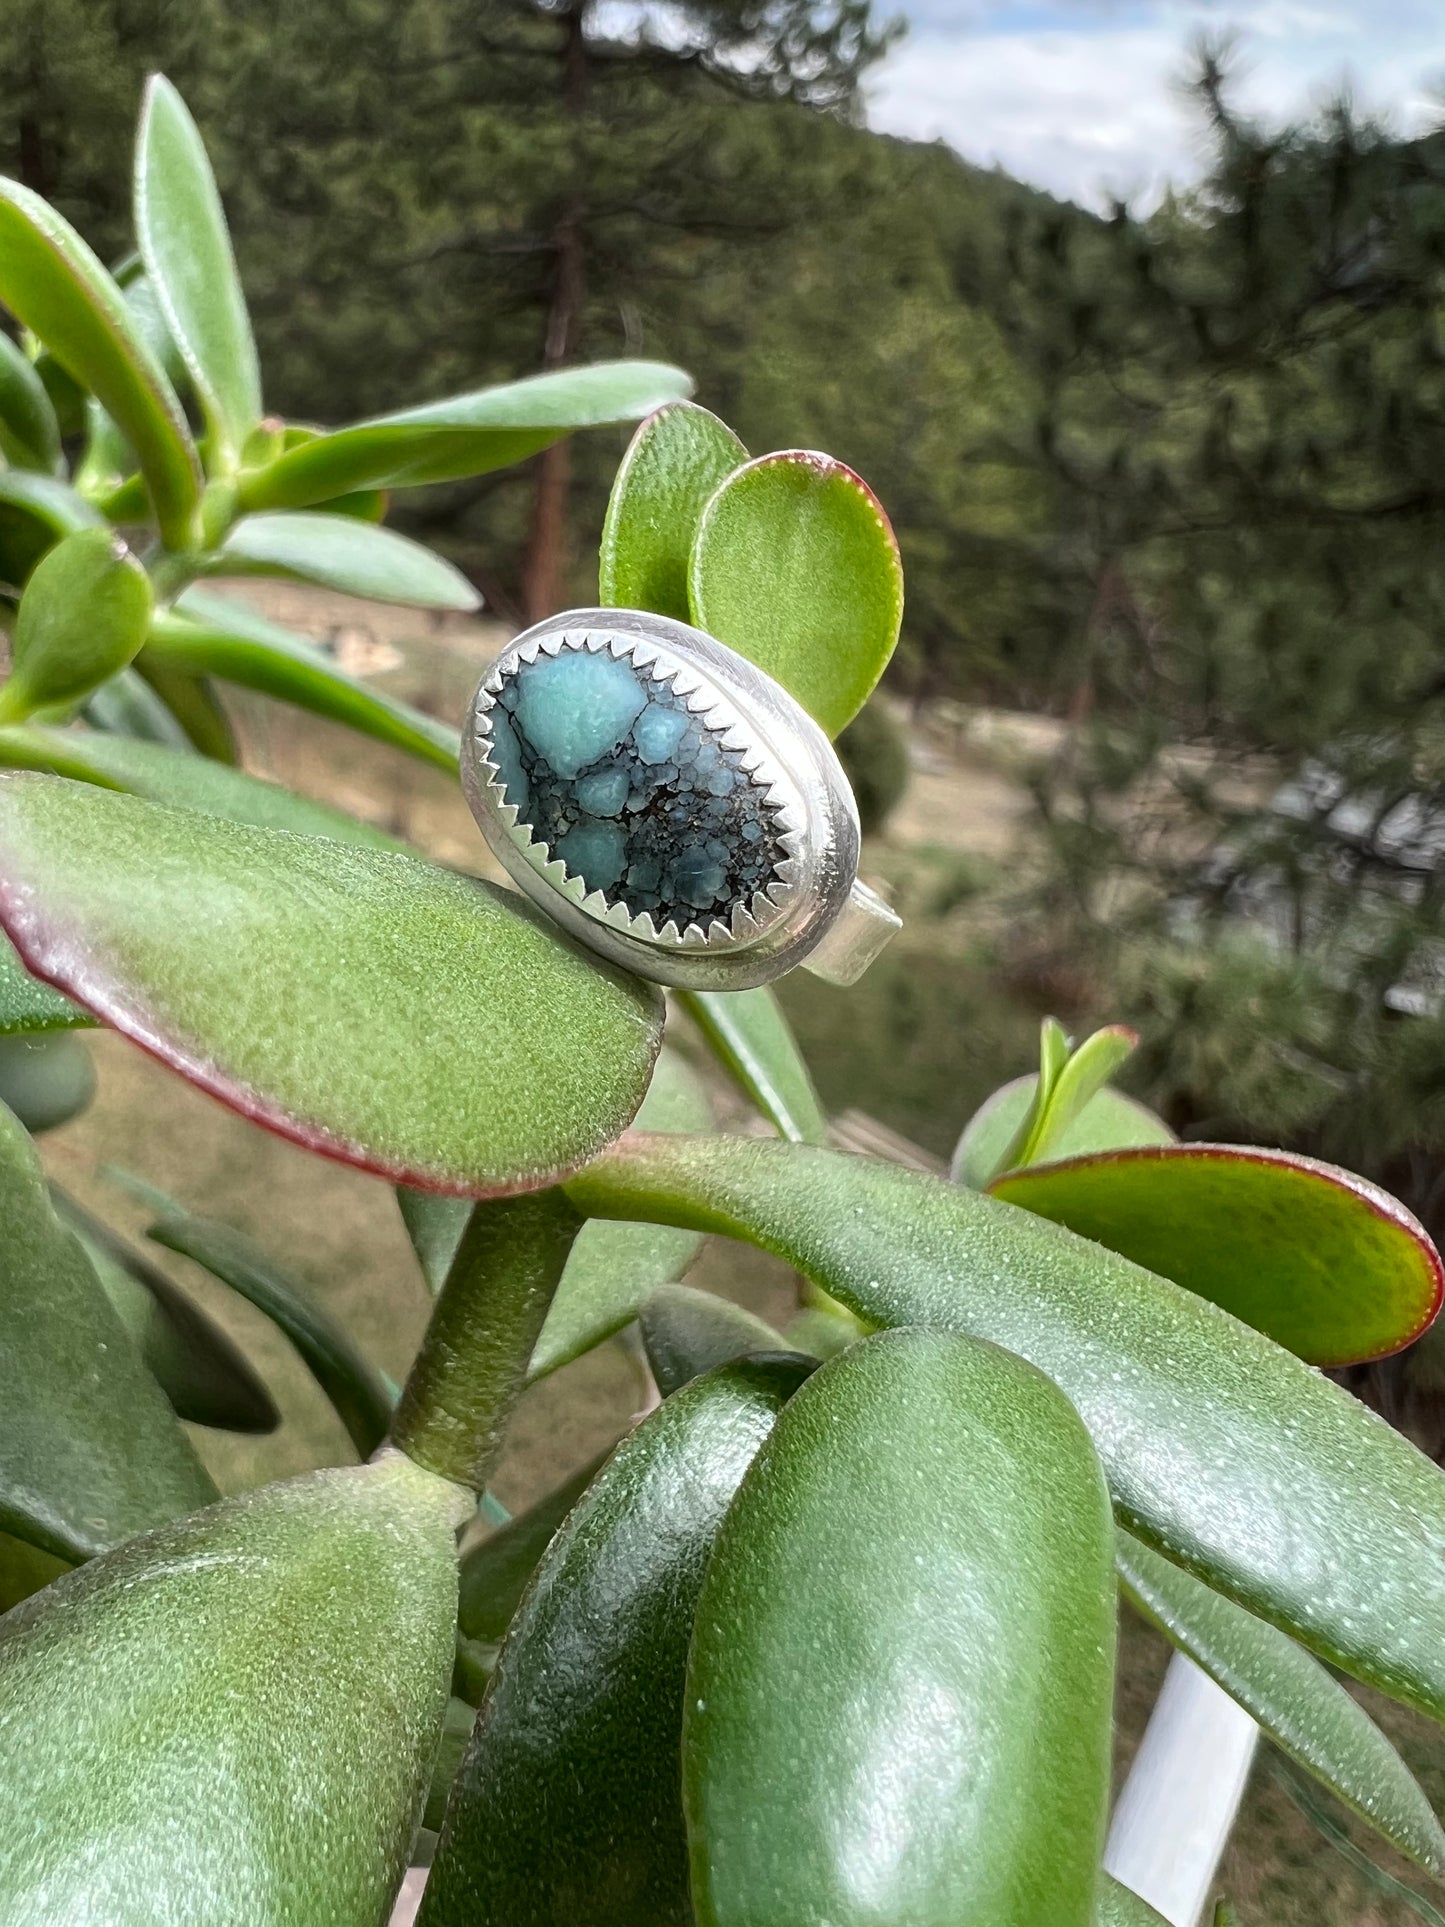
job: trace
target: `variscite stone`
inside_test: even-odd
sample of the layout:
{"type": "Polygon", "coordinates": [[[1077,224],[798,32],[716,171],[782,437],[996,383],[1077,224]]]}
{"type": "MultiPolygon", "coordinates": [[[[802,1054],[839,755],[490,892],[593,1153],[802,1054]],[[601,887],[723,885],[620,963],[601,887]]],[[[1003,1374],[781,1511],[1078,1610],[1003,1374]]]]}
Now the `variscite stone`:
{"type": "Polygon", "coordinates": [[[491,715],[491,761],[522,822],[589,887],[662,925],[671,918],[680,926],[728,915],[737,900],[746,902],[773,881],[785,854],[767,792],[744,768],[744,752],[730,749],[666,684],[611,653],[574,649],[521,664],[505,681],[491,715]]]}

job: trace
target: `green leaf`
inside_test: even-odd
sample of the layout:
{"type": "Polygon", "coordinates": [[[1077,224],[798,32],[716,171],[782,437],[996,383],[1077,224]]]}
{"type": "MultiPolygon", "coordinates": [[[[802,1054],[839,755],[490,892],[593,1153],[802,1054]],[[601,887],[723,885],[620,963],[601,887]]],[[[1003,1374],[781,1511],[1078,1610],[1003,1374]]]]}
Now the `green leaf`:
{"type": "Polygon", "coordinates": [[[668,1401],[623,1442],[554,1537],[511,1625],[454,1790],[417,1927],[469,1927],[481,1920],[573,1927],[581,1910],[588,1927],[639,1927],[687,1921],[687,1858],[680,1802],[679,1744],[688,1643],[708,1550],[740,1479],[799,1377],[797,1367],[746,1365],[714,1373],[668,1401]]]}
{"type": "MultiPolygon", "coordinates": [[[[630,1322],[648,1291],[674,1278],[691,1265],[702,1242],[692,1231],[670,1231],[660,1226],[589,1224],[577,1237],[560,1284],[532,1371],[538,1377],[597,1345],[630,1322]]],[[[429,1292],[440,1292],[473,1207],[464,1199],[447,1199],[432,1191],[409,1191],[405,1185],[397,1190],[397,1203],[429,1292]]],[[[685,1058],[664,1043],[634,1123],[639,1131],[707,1131],[713,1124],[713,1107],[685,1058]]]]}
{"type": "Polygon", "coordinates": [[[194,754],[130,737],[33,725],[0,729],[0,767],[49,772],[110,790],[123,791],[160,804],[203,811],[235,823],[325,837],[369,848],[398,851],[404,847],[378,829],[275,784],[194,754]]]}
{"type": "Polygon", "coordinates": [[[55,1556],[9,1534],[0,1532],[0,1616],[71,1569],[71,1562],[59,1560],[55,1556]]]}
{"type": "MultiPolygon", "coordinates": [[[[966,1125],[954,1153],[951,1174],[954,1180],[976,1190],[984,1190],[1000,1170],[1035,1100],[1038,1076],[1031,1074],[1000,1087],[984,1103],[966,1125]]],[[[1051,1145],[1050,1156],[1057,1158],[1136,1145],[1154,1145],[1174,1143],[1174,1135],[1158,1117],[1134,1099],[1105,1086],[1092,1097],[1051,1145]]]]}
{"type": "Polygon", "coordinates": [[[470,1503],[396,1454],[364,1467],[332,1469],[247,1494],[138,1539],[51,1585],[0,1624],[0,1698],[6,1717],[0,1796],[8,1827],[0,1858],[0,1919],[146,1927],[170,1918],[194,1927],[294,1927],[298,1923],[384,1921],[419,1821],[448,1698],[456,1591],[454,1533],[470,1503]]]}
{"type": "Polygon", "coordinates": [[[1425,1231],[1407,1210],[1382,1189],[1341,1169],[1284,1152],[1194,1143],[1095,1154],[1005,1175],[990,1187],[994,1195],[1063,1225],[1216,1303],[1314,1364],[1336,1366],[1397,1351],[1429,1326],[1440,1306],[1445,1270],[1425,1231]]]}
{"type": "Polygon", "coordinates": [[[912,1330],[865,1339],[819,1369],[790,1401],[747,1473],[719,1534],[696,1611],[684,1721],[684,1791],[698,1927],[809,1920],[835,1927],[1092,1926],[1109,1791],[1114,1638],[1113,1533],[1104,1481],[1083,1425],[1053,1384],[1019,1360],[968,1339],[912,1330]]]}
{"type": "Polygon", "coordinates": [[[187,1215],[162,1219],[148,1228],[149,1239],[193,1261],[269,1317],[288,1337],[340,1418],[360,1457],[368,1458],[385,1439],[392,1414],[392,1395],[382,1375],[372,1366],[343,1325],[315,1302],[310,1292],[245,1235],[218,1221],[187,1215]]]}
{"type": "Polygon", "coordinates": [[[679,1004],[697,1024],[715,1056],[747,1098],[785,1139],[795,1142],[820,1144],[827,1141],[827,1124],[809,1072],[787,1020],[770,986],[732,992],[674,992],[679,1004]]]}
{"type": "Polygon", "coordinates": [[[130,663],[145,641],[154,602],[147,573],[120,537],[108,529],[85,529],[66,536],[37,563],[21,597],[13,635],[11,674],[0,692],[0,723],[20,722],[40,708],[71,705],[130,663]]]}
{"type": "Polygon", "coordinates": [[[459,739],[457,731],[345,674],[321,650],[232,602],[192,589],[178,599],[175,611],[161,616],[153,627],[145,653],[145,664],[156,661],[191,674],[212,675],[295,705],[401,749],[454,774],[458,765],[459,739]]]}
{"type": "Polygon", "coordinates": [[[94,1064],[83,1042],[66,1028],[36,1035],[0,1036],[0,1103],[12,1111],[32,1136],[60,1126],[87,1109],[93,1099],[96,1086],[94,1064]]]}
{"type": "MultiPolygon", "coordinates": [[[[1377,1864],[1355,1842],[1327,1799],[1323,1798],[1313,1780],[1298,1770],[1287,1756],[1274,1755],[1268,1762],[1271,1776],[1314,1827],[1353,1868],[1369,1888],[1386,1899],[1406,1908],[1411,1916],[1433,1927],[1445,1927],[1445,1916],[1419,1891],[1377,1864]]],[[[1221,1901],[1216,1911],[1215,1927],[1239,1927],[1237,1912],[1226,1902],[1221,1901]]]]}
{"type": "Polygon", "coordinates": [[[9,466],[53,476],[62,465],[61,437],[54,408],[32,362],[9,336],[0,331],[0,452],[9,466]]]}
{"type": "Polygon", "coordinates": [[[214,1488],[104,1295],[81,1248],[53,1211],[34,1148],[11,1113],[0,1109],[0,1214],[5,1225],[0,1280],[6,1311],[0,1330],[0,1528],[65,1559],[82,1559],[214,1498],[214,1488]]]}
{"type": "Polygon", "coordinates": [[[668,1284],[651,1293],[639,1310],[639,1325],[648,1363],[661,1395],[666,1398],[706,1372],[756,1353],[780,1353],[789,1349],[785,1341],[772,1327],[740,1306],[717,1295],[680,1284],[668,1284]]]}
{"type": "Polygon", "coordinates": [[[1169,1927],[1150,1906],[1106,1874],[1102,1876],[1097,1917],[1098,1927],[1169,1927]]]}
{"type": "Polygon", "coordinates": [[[503,1638],[538,1563],[560,1525],[592,1483],[610,1454],[605,1454],[579,1470],[530,1507],[462,1555],[458,1624],[464,1637],[485,1642],[498,1642],[503,1638]]]}
{"type": "Polygon", "coordinates": [[[23,588],[40,559],[65,536],[82,529],[106,527],[102,515],[77,493],[58,479],[22,470],[0,470],[0,579],[15,589],[23,588]]]}
{"type": "Polygon", "coordinates": [[[626,1125],[642,1098],[659,1042],[663,1001],[655,988],[599,965],[513,896],[402,855],[237,824],[40,774],[14,773],[0,779],[0,915],[27,965],[230,1106],[313,1149],[400,1181],[483,1196],[539,1186],[584,1161],[626,1125]]]}
{"type": "Polygon", "coordinates": [[[144,339],[119,289],[81,237],[40,197],[16,182],[0,179],[0,299],[48,347],[66,370],[94,394],[136,452],[165,542],[174,549],[191,547],[200,495],[199,466],[184,415],[166,375],[144,339]]]}
{"type": "Polygon", "coordinates": [[[97,1022],[91,1014],[50,985],[35,978],[26,970],[9,940],[0,936],[0,1036],[40,1034],[76,1028],[94,1028],[97,1022]]]}
{"type": "Polygon", "coordinates": [[[1200,1298],[1041,1218],[920,1173],[838,1153],[765,1141],[631,1136],[568,1184],[569,1195],[588,1214],[646,1218],[739,1237],[781,1255],[873,1326],[912,1325],[972,1333],[1020,1354],[1053,1378],[1084,1417],[1105,1466],[1122,1524],[1340,1667],[1439,1718],[1445,1715],[1445,1560],[1445,1474],[1355,1399],[1270,1341],[1200,1298]]]}
{"type": "Polygon", "coordinates": [[[1117,1564],[1128,1596],[1171,1640],[1251,1714],[1272,1740],[1309,1770],[1398,1849],[1432,1873],[1445,1872],[1445,1836],[1424,1793],[1387,1738],[1352,1697],[1325,1668],[1284,1635],[1121,1532],[1117,1549],[1117,1564]]]}
{"type": "Polygon", "coordinates": [[[209,567],[214,574],[272,576],[316,584],[339,592],[383,602],[461,612],[478,609],[481,598],[461,572],[428,549],[395,532],[345,515],[300,512],[251,515],[234,525],[209,567]]]}
{"type": "Polygon", "coordinates": [[[152,75],[147,83],[137,141],[134,192],[136,234],[151,285],[202,406],[209,432],[211,463],[222,475],[234,472],[244,441],[262,417],[260,377],[254,340],[217,188],[199,131],[176,89],[162,75],[152,75]]]}
{"type": "Polygon", "coordinates": [[[155,696],[175,720],[188,742],[204,757],[228,765],[236,765],[241,757],[233,726],[218,691],[210,678],[187,675],[143,651],[135,667],[155,696]]]}
{"type": "Polygon", "coordinates": [[[714,494],[703,515],[691,561],[690,596],[694,622],[779,681],[832,737],[857,714],[885,668],[898,639],[904,601],[901,568],[894,532],[874,495],[853,471],[828,457],[798,450],[760,457],[737,470],[714,494]]]}
{"type": "MultiPolygon", "coordinates": [[[[696,1234],[658,1226],[593,1223],[584,1226],[576,1240],[531,1362],[531,1377],[541,1377],[583,1354],[632,1321],[645,1297],[658,1286],[679,1277],[694,1260],[703,1240],[696,1234]]],[[[397,1194],[403,1217],[429,1290],[439,1292],[466,1225],[470,1208],[467,1201],[403,1189],[397,1194]]],[[[634,1123],[639,1129],[682,1132],[705,1131],[713,1126],[712,1108],[698,1079],[681,1055],[664,1046],[634,1123]]]]}
{"type": "Polygon", "coordinates": [[[367,487],[405,487],[478,475],[517,463],[577,429],[640,420],[664,403],[687,395],[692,384],[681,371],[662,364],[628,361],[567,369],[405,410],[318,436],[243,476],[241,498],[245,510],[303,507],[367,487]]]}
{"type": "Polygon", "coordinates": [[[76,714],[97,733],[155,745],[192,757],[193,747],[177,719],[144,677],[132,665],[92,690],[76,714]]]}
{"type": "Polygon", "coordinates": [[[682,401],[667,404],[648,417],[634,435],[613,484],[604,525],[599,558],[600,601],[604,606],[633,607],[691,622],[688,582],[690,556],[702,513],[713,493],[748,456],[743,444],[721,420],[696,404],[682,401]]]}
{"type": "MultiPolygon", "coordinates": [[[[542,1377],[589,1350],[634,1320],[642,1303],[656,1288],[681,1276],[695,1259],[702,1241],[695,1233],[657,1225],[585,1224],[575,1244],[532,1357],[531,1377],[542,1377]]],[[[637,1128],[660,1132],[706,1132],[715,1124],[711,1104],[696,1074],[678,1053],[668,1050],[661,1054],[635,1123],[637,1128]]]]}
{"type": "Polygon", "coordinates": [[[1080,1115],[1129,1058],[1138,1044],[1137,1033],[1123,1026],[1112,1026],[1098,1030],[1071,1052],[1060,1028],[1054,1025],[1063,1044],[1063,1059],[1050,1067],[1049,1092],[1018,1155],[1009,1159],[1010,1164],[1035,1164],[1057,1155],[1055,1147],[1067,1137],[1080,1115]]]}
{"type": "Polygon", "coordinates": [[[280,1424],[280,1414],[267,1388],[232,1339],[156,1266],[59,1188],[51,1186],[56,1211],[81,1241],[109,1301],[178,1416],[192,1423],[248,1434],[270,1433],[280,1424]]]}

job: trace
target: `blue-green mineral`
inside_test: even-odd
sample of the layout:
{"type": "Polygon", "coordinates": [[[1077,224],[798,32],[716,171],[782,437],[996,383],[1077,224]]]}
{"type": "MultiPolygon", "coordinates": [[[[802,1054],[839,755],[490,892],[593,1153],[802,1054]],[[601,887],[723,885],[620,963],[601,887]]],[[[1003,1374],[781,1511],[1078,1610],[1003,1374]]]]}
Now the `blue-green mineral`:
{"type": "Polygon", "coordinates": [[[726,919],[736,901],[748,901],[773,881],[784,855],[767,793],[743,768],[743,752],[727,748],[666,684],[610,653],[574,649],[518,666],[505,680],[493,711],[491,761],[522,822],[588,886],[659,924],[726,919]]]}

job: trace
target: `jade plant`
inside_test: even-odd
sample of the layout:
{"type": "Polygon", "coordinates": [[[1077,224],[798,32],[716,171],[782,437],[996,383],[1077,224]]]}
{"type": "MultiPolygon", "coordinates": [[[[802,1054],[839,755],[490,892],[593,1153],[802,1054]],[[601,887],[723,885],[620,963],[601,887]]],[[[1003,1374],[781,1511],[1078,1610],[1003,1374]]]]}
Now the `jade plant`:
{"type": "Polygon", "coordinates": [[[1394,1847],[1439,1874],[1445,1840],[1421,1789],[1338,1675],[1445,1718],[1445,1475],[1316,1368],[1391,1352],[1424,1329],[1440,1305],[1441,1263],[1418,1225],[1382,1191],[1344,1172],[1274,1151],[1183,1143],[1111,1084],[1133,1040],[1115,1027],[1078,1046],[1046,1024],[1038,1070],[983,1106],[946,1179],[838,1152],[772,991],[663,994],[579,948],[515,894],[428,862],[373,827],[237,768],[227,688],[259,689],[455,771],[457,733],[348,677],[325,654],[203,585],[210,576],[275,575],[436,609],[474,606],[461,574],[381,523],[392,492],[511,464],[576,427],[641,419],[613,491],[598,568],[604,603],[688,619],[764,668],[836,736],[876,685],[901,621],[897,550],[877,501],[841,463],[792,450],[753,458],[669,368],[635,362],[575,369],[325,432],[268,418],[219,202],[197,131],[172,88],[153,82],[135,168],[138,255],[111,273],[33,193],[0,183],[0,295],[19,327],[0,341],[0,569],[13,666],[0,694],[0,1032],[0,1179],[7,1231],[0,1268],[0,1922],[381,1927],[410,1864],[431,1858],[422,1923],[872,1927],[1138,1927],[1160,1916],[1104,1872],[1117,1600],[1126,1595],[1243,1705],[1277,1747],[1394,1847]],[[357,1459],[220,1502],[180,1420],[239,1431],[276,1423],[270,1392],[238,1348],[139,1250],[47,1183],[31,1136],[86,1101],[83,1029],[104,1023],[255,1121],[392,1185],[434,1308],[400,1389],[268,1251],[155,1195],[152,1236],[264,1310],[294,1343],[343,1420],[357,1459]],[[609,1455],[509,1522],[488,1488],[524,1388],[623,1332],[645,1357],[656,1405],[609,1455]],[[708,1233],[780,1254],[805,1281],[797,1316],[780,1331],[683,1281],[708,1233]],[[724,1077],[755,1107],[754,1130],[718,1133],[710,1104],[724,1077]]]}

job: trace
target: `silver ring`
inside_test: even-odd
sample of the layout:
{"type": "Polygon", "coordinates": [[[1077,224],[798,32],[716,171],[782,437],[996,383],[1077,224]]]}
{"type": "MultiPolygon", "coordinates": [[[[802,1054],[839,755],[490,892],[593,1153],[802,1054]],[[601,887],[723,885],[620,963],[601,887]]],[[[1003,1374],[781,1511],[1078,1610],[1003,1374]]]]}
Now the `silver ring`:
{"type": "Polygon", "coordinates": [[[490,847],[525,894],[599,954],[657,982],[697,989],[739,989],[763,984],[801,963],[834,983],[854,982],[900,924],[891,909],[856,877],[860,838],[856,807],[842,767],[824,733],[778,683],[715,639],[679,621],[637,611],[582,608],[548,619],[517,637],[497,658],[475,694],[463,735],[462,778],[470,807],[490,847]]]}

